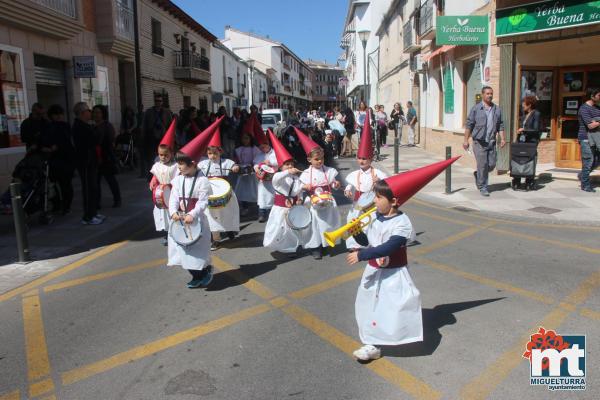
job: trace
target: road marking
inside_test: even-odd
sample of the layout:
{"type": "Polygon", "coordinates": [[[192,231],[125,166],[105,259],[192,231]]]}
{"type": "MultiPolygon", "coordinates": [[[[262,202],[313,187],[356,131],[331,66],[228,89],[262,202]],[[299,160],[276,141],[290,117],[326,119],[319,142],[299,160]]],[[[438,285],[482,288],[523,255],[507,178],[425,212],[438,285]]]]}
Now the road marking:
{"type": "Polygon", "coordinates": [[[512,231],[496,228],[490,228],[489,230],[496,233],[513,237],[517,237],[523,239],[531,241],[536,241],[551,244],[555,246],[578,250],[586,252],[593,254],[600,254],[600,249],[583,246],[577,244],[554,240],[537,237],[524,234],[512,231]]]}
{"type": "Polygon", "coordinates": [[[212,256],[212,262],[214,267],[223,272],[261,298],[267,300],[277,297],[277,294],[267,287],[256,280],[250,278],[242,272],[239,268],[234,266],[215,256],[212,256]]]}
{"type": "Polygon", "coordinates": [[[475,226],[465,230],[453,235],[451,235],[442,240],[433,243],[429,245],[419,247],[414,250],[410,251],[410,255],[422,255],[447,246],[458,241],[465,239],[491,227],[497,223],[495,222],[490,222],[480,226],[475,226]]]}
{"type": "Polygon", "coordinates": [[[265,313],[273,308],[267,304],[261,304],[197,326],[166,337],[131,349],[114,355],[110,357],[87,365],[76,368],[61,375],[63,384],[69,385],[128,363],[140,359],[200,337],[265,313]]]}
{"type": "MultiPolygon", "coordinates": [[[[441,398],[441,393],[432,388],[424,382],[409,373],[383,357],[364,366],[387,381],[397,386],[417,399],[437,399],[441,398]]],[[[322,339],[331,344],[352,358],[352,352],[361,346],[361,344],[318,318],[297,305],[290,305],[282,309],[284,312],[310,331],[314,333],[322,339]]]]}
{"type": "Polygon", "coordinates": [[[30,398],[37,397],[52,391],[54,391],[55,387],[52,379],[48,378],[41,381],[31,384],[29,388],[29,394],[30,398]]]}
{"type": "Polygon", "coordinates": [[[288,296],[295,299],[300,299],[312,296],[330,289],[350,281],[353,281],[360,278],[363,273],[363,268],[350,272],[325,281],[319,283],[297,291],[290,293],[288,296]]]}
{"type": "Polygon", "coordinates": [[[102,280],[129,273],[138,271],[149,268],[165,265],[167,260],[163,258],[149,261],[112,271],[101,273],[67,281],[47,286],[43,288],[44,292],[51,292],[80,285],[91,282],[102,280]]]}
{"type": "MultiPolygon", "coordinates": [[[[558,306],[549,313],[539,322],[532,327],[505,352],[473,380],[464,386],[461,391],[461,398],[470,400],[475,399],[485,399],[493,392],[495,388],[505,380],[508,376],[519,364],[525,360],[522,356],[526,344],[530,339],[530,335],[535,332],[541,325],[547,329],[557,329],[572,312],[558,306]]],[[[564,299],[564,301],[571,304],[579,305],[584,302],[594,289],[600,285],[600,271],[596,271],[587,278],[583,280],[579,286],[564,299]]]]}
{"type": "Polygon", "coordinates": [[[58,269],[46,275],[24,285],[0,295],[0,302],[8,300],[18,295],[25,293],[42,285],[54,279],[72,271],[80,267],[89,263],[94,260],[106,255],[127,244],[130,241],[126,240],[105,247],[90,254],[76,261],[58,269]]]}
{"type": "Polygon", "coordinates": [[[41,310],[39,295],[25,297],[22,299],[25,346],[28,370],[28,378],[30,382],[39,380],[50,375],[50,365],[48,355],[41,310]]]}
{"type": "Polygon", "coordinates": [[[510,292],[547,304],[552,304],[556,302],[552,297],[518,287],[499,281],[474,274],[467,272],[451,266],[428,259],[421,256],[413,257],[413,259],[421,264],[423,264],[441,271],[447,272],[465,279],[506,291],[510,292]]]}
{"type": "Polygon", "coordinates": [[[0,400],[20,400],[21,398],[19,389],[14,391],[3,395],[0,395],[0,400]]]}
{"type": "Polygon", "coordinates": [[[37,400],[57,400],[56,396],[53,394],[39,399],[37,400]]]}
{"type": "Polygon", "coordinates": [[[582,308],[580,311],[580,315],[585,317],[597,320],[600,320],[600,312],[595,311],[588,308],[582,308]]]}

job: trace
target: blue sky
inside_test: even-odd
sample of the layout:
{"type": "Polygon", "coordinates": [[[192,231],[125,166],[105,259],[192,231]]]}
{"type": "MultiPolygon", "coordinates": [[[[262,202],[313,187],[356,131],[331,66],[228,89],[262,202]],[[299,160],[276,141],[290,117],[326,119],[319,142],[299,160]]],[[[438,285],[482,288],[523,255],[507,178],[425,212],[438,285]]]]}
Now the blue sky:
{"type": "Polygon", "coordinates": [[[251,31],[262,36],[268,36],[275,40],[282,42],[299,56],[304,59],[326,60],[330,63],[334,63],[342,51],[339,46],[340,39],[347,8],[348,0],[304,0],[300,1],[288,0],[223,0],[219,1],[211,0],[171,0],[205,27],[218,38],[223,38],[225,24],[242,31],[251,31]]]}

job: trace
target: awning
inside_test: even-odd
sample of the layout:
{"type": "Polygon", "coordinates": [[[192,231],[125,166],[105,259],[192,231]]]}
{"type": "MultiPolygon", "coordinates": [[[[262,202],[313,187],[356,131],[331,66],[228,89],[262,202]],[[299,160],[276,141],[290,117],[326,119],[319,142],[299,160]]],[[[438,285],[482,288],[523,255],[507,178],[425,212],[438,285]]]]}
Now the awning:
{"type": "Polygon", "coordinates": [[[455,45],[443,45],[443,46],[428,54],[423,57],[423,61],[428,61],[435,56],[446,52],[455,48],[457,46],[455,45]]]}

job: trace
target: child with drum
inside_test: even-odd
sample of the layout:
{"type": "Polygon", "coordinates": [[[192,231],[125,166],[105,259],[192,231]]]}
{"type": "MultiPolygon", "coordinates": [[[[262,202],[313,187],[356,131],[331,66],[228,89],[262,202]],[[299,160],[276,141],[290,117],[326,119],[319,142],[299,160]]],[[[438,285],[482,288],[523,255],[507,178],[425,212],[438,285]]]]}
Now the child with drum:
{"type": "Polygon", "coordinates": [[[172,220],[169,230],[169,253],[168,266],[180,265],[192,275],[192,279],[187,284],[188,288],[206,287],[212,280],[212,267],[210,263],[210,251],[211,237],[208,221],[205,213],[211,193],[211,186],[209,181],[197,167],[197,160],[201,158],[215,130],[222,118],[220,118],[180,150],[176,156],[176,160],[180,174],[172,181],[172,190],[169,205],[169,211],[172,220]]]}
{"type": "Polygon", "coordinates": [[[414,283],[408,270],[407,251],[407,243],[415,239],[415,231],[408,216],[400,211],[399,207],[458,158],[453,158],[380,180],[374,186],[376,211],[372,215],[372,222],[368,233],[360,232],[355,234],[355,240],[366,248],[352,250],[347,256],[348,265],[353,265],[361,261],[367,263],[359,285],[355,305],[355,315],[359,330],[362,347],[352,353],[358,361],[370,361],[381,357],[381,346],[394,346],[423,340],[423,330],[420,294],[414,283]]]}
{"type": "Polygon", "coordinates": [[[258,179],[257,202],[259,208],[258,213],[258,222],[262,223],[266,222],[274,202],[274,198],[275,192],[272,183],[272,179],[277,167],[277,159],[275,153],[272,149],[265,134],[263,132],[261,128],[255,131],[255,138],[258,142],[260,151],[255,157],[253,161],[254,166],[254,170],[258,179]]]}
{"type": "Polygon", "coordinates": [[[170,220],[168,212],[169,200],[171,189],[171,181],[177,174],[178,170],[177,165],[173,158],[175,142],[175,131],[176,119],[174,118],[162,139],[158,147],[158,161],[154,163],[150,171],[153,176],[149,185],[151,191],[154,204],[153,214],[156,231],[164,232],[163,243],[166,246],[168,242],[168,229],[170,220]]]}
{"type": "Polygon", "coordinates": [[[269,136],[281,171],[274,174],[272,182],[275,191],[274,204],[266,224],[263,242],[263,246],[284,253],[294,253],[307,241],[310,236],[311,215],[309,210],[302,205],[302,199],[298,197],[302,191],[302,185],[298,177],[301,171],[295,168],[293,157],[276,137],[270,129],[269,136]]]}
{"type": "MultiPolygon", "coordinates": [[[[344,191],[344,195],[348,198],[353,200],[353,207],[347,215],[347,222],[350,222],[373,206],[375,197],[373,190],[375,183],[381,179],[387,178],[387,173],[373,167],[372,168],[373,150],[371,126],[369,122],[369,117],[367,112],[366,121],[361,132],[359,148],[357,154],[357,160],[359,169],[348,174],[346,178],[347,185],[344,191]]],[[[347,249],[352,249],[361,247],[351,236],[346,240],[346,245],[347,249]]],[[[368,231],[368,225],[365,229],[365,233],[368,231]]]]}
{"type": "Polygon", "coordinates": [[[208,145],[207,152],[207,159],[202,160],[198,165],[198,167],[204,176],[208,177],[211,184],[212,194],[209,198],[208,207],[204,212],[208,220],[212,238],[211,250],[216,250],[221,239],[221,232],[224,232],[230,239],[234,238],[239,229],[240,218],[238,200],[229,183],[225,178],[231,173],[235,173],[239,172],[240,168],[234,161],[221,158],[222,148],[220,131],[218,127],[208,145]]]}
{"type": "Polygon", "coordinates": [[[259,154],[260,150],[254,146],[251,133],[245,131],[240,138],[242,145],[236,148],[235,151],[237,162],[240,167],[240,173],[235,188],[235,192],[241,206],[241,215],[246,216],[249,211],[249,207],[251,203],[257,203],[258,181],[253,169],[253,162],[255,157],[259,154]]]}
{"type": "Polygon", "coordinates": [[[324,159],[324,150],[298,129],[294,128],[303,147],[308,157],[309,167],[301,174],[300,179],[303,185],[303,189],[308,193],[305,203],[311,206],[311,214],[312,218],[310,238],[304,247],[310,249],[314,259],[318,260],[322,258],[323,254],[323,247],[328,245],[322,233],[339,227],[340,223],[340,214],[332,194],[332,189],[339,189],[341,185],[335,178],[338,174],[337,170],[323,165],[324,159]]]}

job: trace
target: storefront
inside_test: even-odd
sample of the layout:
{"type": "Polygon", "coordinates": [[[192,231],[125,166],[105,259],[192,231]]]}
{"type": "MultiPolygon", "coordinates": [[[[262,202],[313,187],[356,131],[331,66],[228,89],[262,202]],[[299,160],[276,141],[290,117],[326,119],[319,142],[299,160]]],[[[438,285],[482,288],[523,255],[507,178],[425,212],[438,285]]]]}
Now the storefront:
{"type": "Polygon", "coordinates": [[[538,162],[542,164],[553,164],[558,168],[581,168],[581,160],[577,135],[578,127],[577,112],[584,99],[585,92],[588,87],[600,87],[600,55],[598,42],[600,34],[600,4],[596,1],[556,0],[540,2],[524,6],[501,8],[515,2],[498,0],[496,34],[499,45],[511,45],[513,58],[512,68],[515,84],[513,88],[512,123],[513,138],[521,122],[521,100],[528,95],[535,95],[538,99],[537,108],[541,114],[541,138],[538,162]]]}

